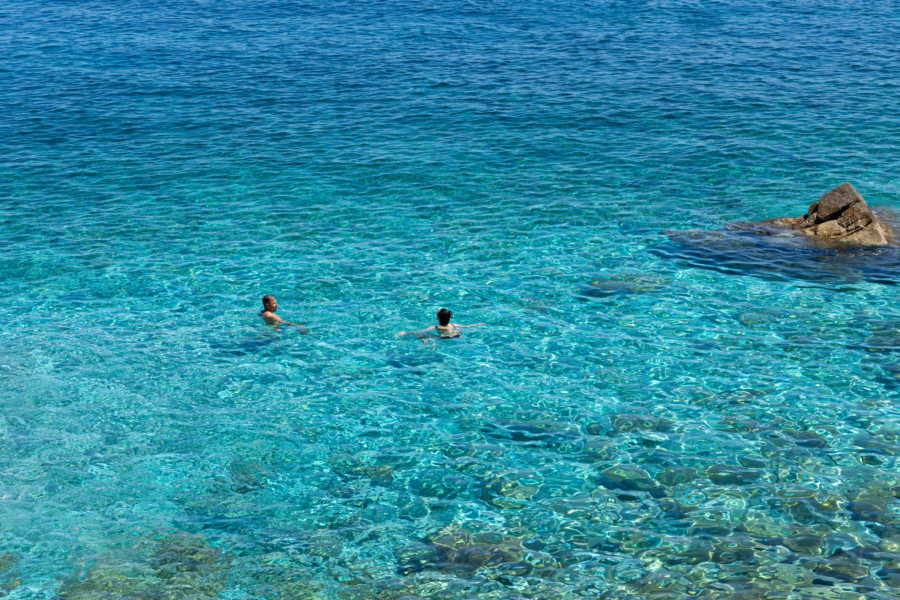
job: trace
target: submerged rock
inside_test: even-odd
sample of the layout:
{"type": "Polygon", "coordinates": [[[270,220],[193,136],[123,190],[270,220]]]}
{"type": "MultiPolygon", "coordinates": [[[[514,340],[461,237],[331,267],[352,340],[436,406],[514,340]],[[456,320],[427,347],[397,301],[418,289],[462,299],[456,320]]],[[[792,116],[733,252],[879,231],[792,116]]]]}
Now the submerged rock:
{"type": "Polygon", "coordinates": [[[418,471],[409,480],[409,489],[419,497],[430,498],[451,499],[465,496],[471,482],[469,476],[449,470],[435,467],[418,471]]]}
{"type": "Polygon", "coordinates": [[[334,473],[345,479],[351,480],[361,478],[369,478],[372,484],[386,486],[392,483],[396,470],[392,465],[384,464],[372,464],[366,463],[354,456],[338,456],[332,458],[328,461],[331,468],[334,473]]]}
{"type": "Polygon", "coordinates": [[[804,234],[815,238],[858,245],[886,245],[890,243],[890,229],[881,223],[863,198],[850,183],[844,183],[823,195],[818,201],[811,205],[807,213],[799,217],[787,217],[758,222],[750,225],[771,225],[785,226],[804,234]]]}
{"type": "Polygon", "coordinates": [[[821,435],[815,432],[809,431],[802,431],[798,432],[787,432],[790,436],[794,438],[796,445],[808,448],[827,448],[828,446],[827,440],[821,435]]]}
{"type": "Polygon", "coordinates": [[[167,534],[157,533],[155,539],[139,538],[131,548],[112,551],[102,555],[85,571],[80,571],[62,583],[56,596],[62,599],[103,600],[111,598],[134,600],[149,598],[217,598],[227,586],[227,574],[234,557],[220,550],[202,536],[182,531],[176,531],[167,534]]]}
{"type": "Polygon", "coordinates": [[[599,473],[598,478],[600,484],[604,487],[611,490],[620,490],[640,492],[648,492],[653,498],[661,498],[665,496],[665,489],[650,477],[649,473],[634,465],[619,465],[605,469],[599,473]]]}
{"type": "Polygon", "coordinates": [[[868,352],[873,353],[893,353],[900,350],[900,331],[898,331],[896,322],[892,326],[878,329],[868,336],[860,343],[851,345],[851,347],[859,347],[868,352]]]}
{"type": "Polygon", "coordinates": [[[619,413],[611,416],[613,428],[620,432],[644,431],[668,432],[672,431],[674,424],[671,420],[653,415],[641,414],[619,413]]]}
{"type": "Polygon", "coordinates": [[[541,480],[537,474],[530,471],[522,470],[518,471],[510,471],[492,476],[483,482],[481,499],[495,508],[510,509],[517,509],[526,507],[528,503],[522,501],[528,501],[540,490],[541,480]]]}
{"type": "Polygon", "coordinates": [[[869,575],[869,569],[854,557],[839,549],[830,557],[823,559],[818,559],[811,561],[815,572],[836,580],[853,583],[858,581],[869,575]]]}
{"type": "Polygon", "coordinates": [[[0,555],[0,597],[4,597],[8,593],[19,587],[22,583],[22,579],[14,569],[19,560],[19,555],[7,552],[0,555]]]}
{"type": "Polygon", "coordinates": [[[656,572],[648,573],[630,585],[635,588],[646,597],[676,597],[686,595],[692,586],[692,582],[684,574],[677,571],[670,571],[662,570],[656,572]]]}
{"type": "Polygon", "coordinates": [[[482,431],[491,437],[497,439],[506,439],[517,442],[555,447],[580,438],[579,431],[567,423],[547,420],[523,421],[511,419],[503,419],[482,427],[482,431]]]}
{"type": "Polygon", "coordinates": [[[472,577],[478,570],[486,569],[508,571],[517,571],[519,575],[527,574],[536,567],[553,565],[554,561],[543,552],[529,550],[523,546],[521,539],[495,533],[483,532],[479,533],[455,526],[450,526],[425,538],[422,543],[412,545],[399,551],[398,556],[400,563],[398,574],[407,575],[429,571],[452,573],[465,577],[472,577]],[[527,556],[529,562],[524,562],[527,556]]]}
{"type": "Polygon", "coordinates": [[[717,563],[726,564],[738,562],[744,562],[752,560],[757,554],[765,549],[765,545],[748,537],[732,535],[733,536],[722,537],[714,543],[712,555],[710,561],[717,563]]]}
{"type": "Polygon", "coordinates": [[[759,479],[763,475],[760,470],[721,464],[717,464],[709,467],[706,471],[706,476],[714,483],[722,485],[745,485],[753,482],[759,479]]]}
{"type": "Polygon", "coordinates": [[[233,460],[230,466],[231,477],[233,482],[231,488],[234,491],[242,494],[267,487],[268,479],[273,475],[265,466],[258,462],[253,460],[233,460]]]}
{"type": "Polygon", "coordinates": [[[783,545],[796,553],[807,555],[820,555],[824,553],[826,549],[826,545],[825,538],[820,535],[800,533],[799,534],[788,536],[783,539],[783,545]]]}
{"type": "Polygon", "coordinates": [[[795,523],[812,525],[831,522],[845,506],[847,501],[845,497],[824,490],[799,487],[792,487],[778,490],[773,498],[769,498],[769,505],[784,511],[795,523]]]}
{"type": "Polygon", "coordinates": [[[606,276],[597,276],[580,289],[580,294],[587,297],[600,298],[622,295],[633,295],[654,292],[665,287],[669,283],[660,277],[643,273],[626,273],[606,276]]]}
{"type": "Polygon", "coordinates": [[[692,481],[698,477],[697,473],[695,469],[690,467],[677,465],[670,467],[663,471],[657,476],[657,480],[662,484],[666,486],[673,486],[680,483],[687,483],[692,481]]]}

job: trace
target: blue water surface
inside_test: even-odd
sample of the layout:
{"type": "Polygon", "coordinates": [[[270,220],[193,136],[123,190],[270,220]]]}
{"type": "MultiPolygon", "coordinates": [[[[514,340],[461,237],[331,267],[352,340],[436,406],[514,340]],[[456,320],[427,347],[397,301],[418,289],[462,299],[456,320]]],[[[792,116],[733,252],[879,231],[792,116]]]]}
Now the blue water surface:
{"type": "Polygon", "coordinates": [[[897,249],[828,248],[794,240],[762,240],[723,228],[728,222],[801,214],[824,192],[847,180],[887,216],[900,209],[900,8],[895,1],[751,0],[295,2],[280,0],[9,0],[0,7],[0,528],[0,595],[11,598],[534,599],[900,599],[900,257],[897,249]],[[460,323],[488,323],[432,345],[397,332],[429,326],[442,306],[460,323]],[[257,315],[263,293],[279,297],[279,314],[310,329],[268,328],[257,315]]]}

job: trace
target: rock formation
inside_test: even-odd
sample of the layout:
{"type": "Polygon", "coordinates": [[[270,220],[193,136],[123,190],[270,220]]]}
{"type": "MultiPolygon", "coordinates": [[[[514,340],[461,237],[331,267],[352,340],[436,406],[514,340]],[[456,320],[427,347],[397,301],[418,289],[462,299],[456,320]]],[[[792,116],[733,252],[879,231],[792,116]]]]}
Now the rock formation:
{"type": "MultiPolygon", "coordinates": [[[[669,240],[651,247],[649,252],[668,260],[677,260],[695,267],[709,269],[732,275],[748,274],[770,279],[800,279],[819,282],[848,282],[861,280],[890,285],[900,285],[900,216],[888,210],[874,212],[850,183],[844,183],[825,194],[801,217],[787,217],[750,222],[742,221],[728,223],[723,228],[707,229],[666,230],[669,240]]],[[[583,295],[601,296],[605,290],[587,289],[583,295]]]]}
{"type": "Polygon", "coordinates": [[[794,230],[818,239],[858,245],[885,245],[891,243],[889,228],[880,222],[864,199],[850,183],[844,183],[825,194],[809,208],[807,214],[799,217],[788,217],[769,220],[759,223],[786,226],[794,230]]]}

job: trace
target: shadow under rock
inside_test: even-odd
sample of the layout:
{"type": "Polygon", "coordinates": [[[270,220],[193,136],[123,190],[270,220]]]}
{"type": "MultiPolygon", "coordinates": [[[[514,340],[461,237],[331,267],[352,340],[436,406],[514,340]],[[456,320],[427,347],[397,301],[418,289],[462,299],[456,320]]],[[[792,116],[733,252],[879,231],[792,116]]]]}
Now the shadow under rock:
{"type": "Polygon", "coordinates": [[[724,229],[706,230],[667,230],[669,240],[651,248],[650,252],[662,258],[681,262],[690,266],[733,275],[746,275],[775,280],[800,280],[818,283],[850,283],[864,281],[895,286],[900,280],[900,246],[863,247],[822,243],[791,231],[747,223],[734,223],[724,229]]]}

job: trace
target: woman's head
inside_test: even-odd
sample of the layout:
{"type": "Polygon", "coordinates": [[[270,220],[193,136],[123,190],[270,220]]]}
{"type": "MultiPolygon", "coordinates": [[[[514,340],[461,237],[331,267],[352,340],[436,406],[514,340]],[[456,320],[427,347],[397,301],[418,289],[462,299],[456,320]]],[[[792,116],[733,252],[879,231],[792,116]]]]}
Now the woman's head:
{"type": "Polygon", "coordinates": [[[448,325],[452,316],[452,311],[445,308],[441,308],[437,313],[437,318],[439,322],[439,325],[444,326],[448,325]]]}

